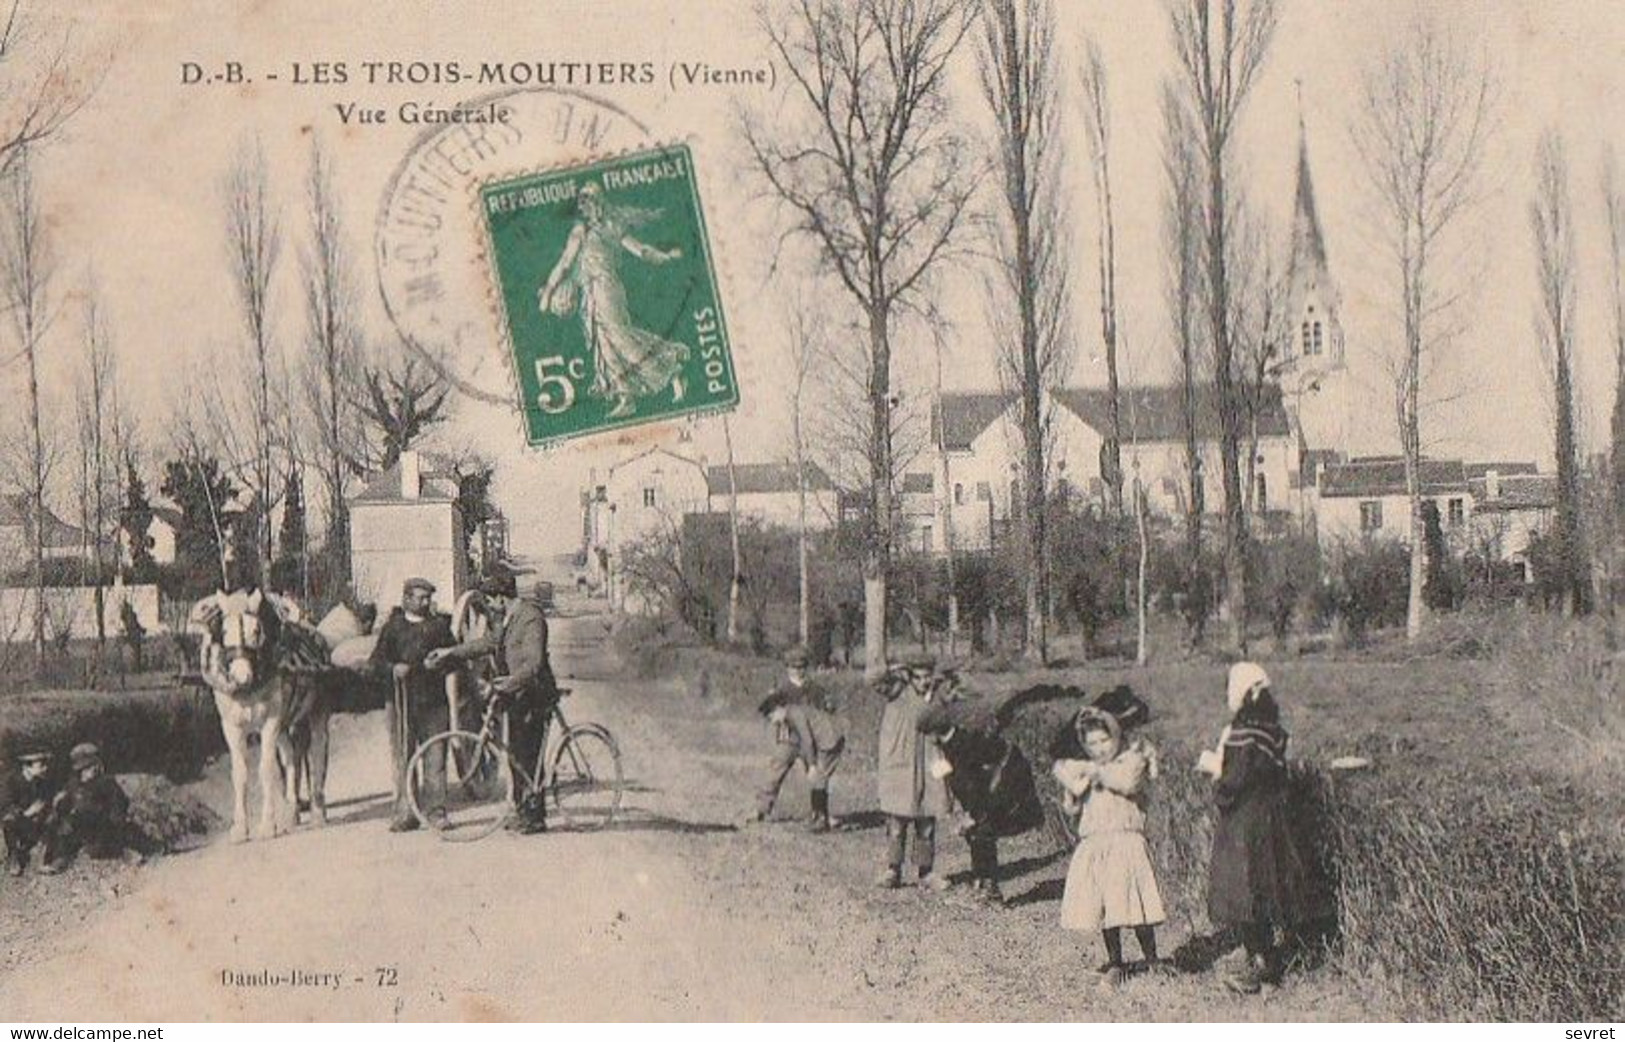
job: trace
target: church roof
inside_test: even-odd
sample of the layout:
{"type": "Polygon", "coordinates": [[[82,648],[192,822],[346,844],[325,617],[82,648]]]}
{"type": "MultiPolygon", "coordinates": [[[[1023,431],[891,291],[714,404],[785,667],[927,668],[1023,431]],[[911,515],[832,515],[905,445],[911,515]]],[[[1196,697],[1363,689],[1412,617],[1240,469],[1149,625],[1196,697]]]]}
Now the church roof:
{"type": "Polygon", "coordinates": [[[1307,135],[1301,132],[1293,226],[1292,263],[1295,270],[1301,265],[1312,265],[1315,275],[1324,275],[1328,264],[1323,230],[1318,213],[1308,156],[1307,135]]]}

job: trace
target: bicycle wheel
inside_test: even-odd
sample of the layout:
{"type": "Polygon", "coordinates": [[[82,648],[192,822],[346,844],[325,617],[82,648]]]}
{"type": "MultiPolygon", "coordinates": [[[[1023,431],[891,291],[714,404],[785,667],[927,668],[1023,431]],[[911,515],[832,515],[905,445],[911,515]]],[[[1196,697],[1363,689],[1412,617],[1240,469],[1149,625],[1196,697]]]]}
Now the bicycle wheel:
{"type": "Polygon", "coordinates": [[[463,842],[481,839],[504,825],[512,813],[512,794],[516,783],[528,790],[532,784],[500,742],[474,733],[454,730],[441,733],[425,741],[415,752],[407,771],[409,800],[415,817],[446,841],[463,842]]]}
{"type": "Polygon", "coordinates": [[[608,731],[595,723],[568,728],[552,758],[548,793],[551,806],[569,827],[583,831],[601,829],[612,823],[620,807],[624,782],[618,746],[608,731]]]}

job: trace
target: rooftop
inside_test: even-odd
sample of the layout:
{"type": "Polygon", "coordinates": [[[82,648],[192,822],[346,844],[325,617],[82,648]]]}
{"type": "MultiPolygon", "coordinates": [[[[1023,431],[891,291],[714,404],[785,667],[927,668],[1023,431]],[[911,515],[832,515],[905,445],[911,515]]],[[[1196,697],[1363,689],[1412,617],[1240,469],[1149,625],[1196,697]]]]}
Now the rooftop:
{"type": "MultiPolygon", "coordinates": [[[[794,492],[798,490],[797,470],[793,463],[736,463],[734,467],[734,479],[739,495],[794,492]]],[[[731,491],[727,465],[713,465],[706,468],[707,489],[711,495],[727,495],[731,491]]],[[[834,486],[826,472],[815,463],[808,462],[804,468],[805,486],[809,492],[825,492],[833,490],[834,486]]]]}
{"type": "MultiPolygon", "coordinates": [[[[1365,457],[1342,463],[1329,463],[1321,471],[1319,490],[1321,497],[1375,497],[1404,495],[1408,494],[1404,461],[1399,457],[1365,457]]],[[[1454,492],[1465,493],[1469,490],[1464,465],[1459,461],[1424,459],[1421,463],[1421,481],[1423,494],[1440,495],[1454,492]]]]}

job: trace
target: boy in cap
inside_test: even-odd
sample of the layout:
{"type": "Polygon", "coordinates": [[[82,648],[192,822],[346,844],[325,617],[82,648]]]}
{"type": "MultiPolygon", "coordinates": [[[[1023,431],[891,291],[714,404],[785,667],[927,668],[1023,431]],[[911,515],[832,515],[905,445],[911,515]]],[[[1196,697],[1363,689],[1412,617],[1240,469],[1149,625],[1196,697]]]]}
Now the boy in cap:
{"type": "MultiPolygon", "coordinates": [[[[414,752],[423,741],[450,726],[443,672],[425,665],[430,653],[455,644],[449,617],[432,609],[434,585],[424,578],[410,578],[403,585],[402,602],[382,625],[369,664],[372,672],[391,676],[394,689],[387,710],[396,796],[393,818],[388,828],[393,832],[406,832],[419,827],[411,808],[404,772],[414,752]]],[[[445,782],[444,758],[425,759],[425,790],[431,794],[443,794],[445,782]]],[[[444,814],[444,808],[424,808],[429,815],[444,814]]]]}
{"type": "Polygon", "coordinates": [[[880,810],[886,815],[887,831],[886,867],[876,883],[884,889],[895,889],[902,884],[902,870],[909,832],[913,831],[913,853],[919,886],[937,892],[947,889],[947,881],[934,873],[936,819],[947,814],[951,803],[941,769],[935,765],[941,759],[935,740],[919,731],[919,718],[932,703],[938,687],[935,660],[928,655],[913,655],[889,669],[876,684],[887,704],[881,716],[877,756],[877,776],[880,810]]]}
{"type": "Polygon", "coordinates": [[[138,864],[143,861],[147,840],[129,819],[129,800],[116,780],[106,773],[98,747],[89,741],[73,746],[69,756],[72,773],[66,790],[57,796],[51,832],[46,847],[41,872],[47,874],[59,873],[80,849],[96,859],[123,858],[127,863],[138,864]]]}
{"type": "Polygon", "coordinates": [[[828,832],[831,826],[828,786],[844,749],[844,733],[831,711],[826,693],[808,684],[805,674],[807,658],[804,650],[797,648],[786,654],[787,681],[759,704],[758,711],[773,724],[775,747],[763,788],[759,792],[754,822],[768,821],[786,775],[795,764],[802,763],[807,771],[811,809],[809,826],[813,832],[828,832]]]}
{"type": "Polygon", "coordinates": [[[47,838],[51,809],[59,790],[50,772],[50,753],[36,750],[28,752],[18,758],[18,775],[11,790],[14,796],[14,804],[0,820],[7,852],[8,871],[13,876],[20,876],[26,868],[32,849],[47,838]]]}

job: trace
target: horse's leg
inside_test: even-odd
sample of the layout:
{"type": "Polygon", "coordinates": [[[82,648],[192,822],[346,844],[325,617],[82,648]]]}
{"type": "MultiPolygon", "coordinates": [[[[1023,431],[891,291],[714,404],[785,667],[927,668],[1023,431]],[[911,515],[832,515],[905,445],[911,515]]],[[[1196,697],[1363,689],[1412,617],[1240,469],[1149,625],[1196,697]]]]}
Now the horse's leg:
{"type": "Polygon", "coordinates": [[[301,772],[307,749],[308,740],[301,726],[283,728],[279,736],[277,752],[282,772],[285,802],[291,810],[291,823],[297,827],[299,819],[299,803],[301,772]]]}
{"type": "Polygon", "coordinates": [[[309,789],[312,820],[316,826],[326,825],[325,787],[329,755],[329,736],[330,714],[326,704],[314,707],[308,719],[308,750],[306,762],[309,770],[309,789]]]}
{"type": "Polygon", "coordinates": [[[222,721],[224,738],[227,744],[230,758],[233,795],[233,817],[230,835],[231,842],[243,842],[249,838],[247,807],[248,775],[247,750],[247,733],[245,728],[235,721],[222,721]]]}
{"type": "Polygon", "coordinates": [[[287,830],[283,796],[284,789],[277,756],[277,751],[282,740],[282,720],[279,713],[272,712],[262,726],[259,771],[262,795],[259,831],[263,837],[274,837],[287,830]]]}

